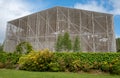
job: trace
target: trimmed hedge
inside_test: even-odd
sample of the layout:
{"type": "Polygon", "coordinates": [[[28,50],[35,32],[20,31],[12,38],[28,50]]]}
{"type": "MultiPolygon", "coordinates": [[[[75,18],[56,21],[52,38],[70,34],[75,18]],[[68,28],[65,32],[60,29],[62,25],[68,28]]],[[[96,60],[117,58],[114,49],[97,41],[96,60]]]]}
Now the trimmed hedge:
{"type": "Polygon", "coordinates": [[[108,72],[112,74],[120,74],[120,53],[88,53],[72,52],[51,52],[48,50],[42,50],[37,52],[33,51],[26,55],[23,55],[19,60],[20,69],[24,70],[33,71],[62,71],[76,72],[81,71],[89,72],[91,70],[100,70],[106,72],[108,72]]]}

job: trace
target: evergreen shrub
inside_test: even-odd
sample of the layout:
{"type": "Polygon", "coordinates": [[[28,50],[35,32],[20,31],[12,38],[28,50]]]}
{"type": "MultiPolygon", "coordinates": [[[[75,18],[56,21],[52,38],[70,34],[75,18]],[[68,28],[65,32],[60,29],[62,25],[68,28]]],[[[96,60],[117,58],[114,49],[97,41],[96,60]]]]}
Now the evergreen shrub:
{"type": "Polygon", "coordinates": [[[26,55],[24,55],[19,59],[20,69],[31,71],[54,71],[52,72],[60,71],[58,72],[62,71],[77,72],[81,71],[88,72],[91,70],[100,70],[104,72],[107,72],[113,74],[120,74],[120,53],[88,53],[72,52],[51,52],[48,50],[42,50],[37,52],[33,51],[26,55]]]}

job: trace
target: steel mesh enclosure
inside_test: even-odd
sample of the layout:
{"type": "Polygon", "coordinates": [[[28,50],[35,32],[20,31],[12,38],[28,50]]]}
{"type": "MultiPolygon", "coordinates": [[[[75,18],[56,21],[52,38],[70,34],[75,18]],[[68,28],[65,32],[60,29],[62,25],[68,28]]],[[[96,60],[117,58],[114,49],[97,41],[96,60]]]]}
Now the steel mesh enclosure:
{"type": "Polygon", "coordinates": [[[80,38],[80,42],[82,51],[85,52],[116,52],[115,36],[114,35],[113,15],[109,14],[95,12],[83,10],[69,8],[61,7],[55,7],[50,9],[49,9],[39,12],[33,14],[17,19],[13,20],[8,22],[7,27],[6,37],[4,45],[4,51],[11,52],[15,50],[16,45],[20,43],[21,42],[26,41],[31,43],[35,50],[44,49],[44,48],[48,48],[53,51],[54,51],[55,43],[57,39],[58,34],[64,34],[65,32],[69,32],[71,39],[74,40],[74,38],[78,35],[80,38]]]}

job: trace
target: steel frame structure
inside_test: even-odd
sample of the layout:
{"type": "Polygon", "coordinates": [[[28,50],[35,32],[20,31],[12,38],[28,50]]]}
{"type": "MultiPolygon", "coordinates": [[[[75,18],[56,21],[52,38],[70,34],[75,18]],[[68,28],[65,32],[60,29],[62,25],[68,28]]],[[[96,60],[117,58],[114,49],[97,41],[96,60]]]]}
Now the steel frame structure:
{"type": "Polygon", "coordinates": [[[45,10],[17,19],[13,20],[8,22],[7,26],[6,37],[4,45],[4,51],[10,52],[14,51],[17,44],[24,41],[30,42],[33,46],[35,50],[44,49],[44,48],[48,48],[53,51],[55,50],[54,48],[57,38],[58,34],[62,34],[65,32],[69,32],[71,39],[74,40],[74,38],[78,35],[80,38],[80,42],[82,51],[85,52],[116,52],[116,47],[114,31],[113,19],[113,15],[104,13],[101,13],[84,10],[70,8],[60,7],[56,7],[49,9],[45,10]]]}

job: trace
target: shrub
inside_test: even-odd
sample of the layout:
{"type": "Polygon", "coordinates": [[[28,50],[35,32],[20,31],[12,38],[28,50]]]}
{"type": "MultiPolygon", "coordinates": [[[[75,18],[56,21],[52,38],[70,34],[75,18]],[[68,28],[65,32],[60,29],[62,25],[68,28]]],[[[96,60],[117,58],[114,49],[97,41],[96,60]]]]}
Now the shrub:
{"type": "Polygon", "coordinates": [[[6,66],[4,67],[9,68],[16,68],[19,60],[19,58],[21,55],[14,53],[7,53],[7,61],[5,63],[6,66]]]}
{"type": "Polygon", "coordinates": [[[101,70],[105,72],[109,72],[110,68],[109,63],[108,65],[108,61],[107,63],[106,61],[102,63],[101,66],[101,70]]]}
{"type": "Polygon", "coordinates": [[[50,61],[50,65],[49,63],[48,65],[50,69],[48,70],[55,72],[60,71],[60,66],[58,62],[53,62],[55,63],[51,62],[50,61]]]}
{"type": "Polygon", "coordinates": [[[66,71],[65,60],[64,61],[63,57],[59,57],[55,56],[54,54],[54,57],[57,57],[56,60],[56,61],[59,65],[59,71],[66,71]]]}
{"type": "Polygon", "coordinates": [[[105,72],[110,72],[112,74],[119,74],[120,70],[120,62],[118,58],[120,58],[120,53],[87,53],[71,52],[63,52],[65,53],[59,52],[54,52],[56,53],[51,52],[48,50],[42,50],[37,52],[33,51],[26,55],[24,55],[19,59],[20,69],[34,71],[55,71],[53,72],[59,71],[63,71],[76,72],[80,71],[89,72],[91,70],[101,70],[105,72]]]}
{"type": "Polygon", "coordinates": [[[4,68],[5,67],[4,63],[0,62],[0,68],[4,68]]]}
{"type": "Polygon", "coordinates": [[[82,67],[81,66],[80,60],[75,60],[71,63],[72,69],[71,67],[72,71],[76,72],[81,70],[82,67]]]}
{"type": "Polygon", "coordinates": [[[53,53],[51,52],[47,49],[43,50],[37,52],[33,51],[28,54],[23,56],[19,59],[20,69],[28,70],[33,71],[48,71],[49,67],[49,65],[53,59],[53,53]]]}
{"type": "Polygon", "coordinates": [[[19,59],[20,56],[22,56],[14,53],[9,53],[1,52],[0,55],[0,62],[1,64],[0,65],[5,68],[16,68],[16,65],[19,63],[17,63],[19,59]]]}
{"type": "Polygon", "coordinates": [[[0,61],[1,63],[5,63],[7,60],[7,53],[3,52],[0,52],[0,61]]]}
{"type": "Polygon", "coordinates": [[[110,73],[112,74],[116,74],[120,75],[120,58],[115,59],[113,60],[111,65],[110,68],[110,73]]]}

